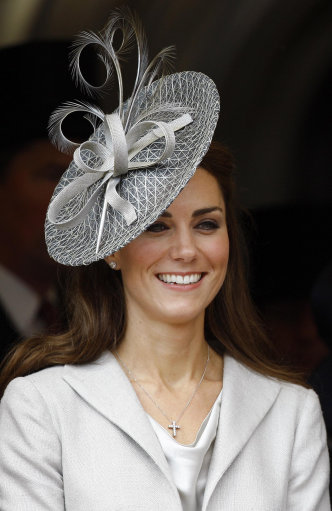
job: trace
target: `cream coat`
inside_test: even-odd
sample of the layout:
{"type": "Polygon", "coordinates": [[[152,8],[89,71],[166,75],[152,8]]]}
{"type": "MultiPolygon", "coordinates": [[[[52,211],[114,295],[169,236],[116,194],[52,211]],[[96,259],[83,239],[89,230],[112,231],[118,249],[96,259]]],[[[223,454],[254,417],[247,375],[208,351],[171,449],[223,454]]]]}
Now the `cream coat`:
{"type": "MultiPolygon", "coordinates": [[[[6,511],[181,511],[181,504],[177,491],[172,481],[165,457],[150,423],[122,369],[111,354],[106,353],[96,362],[88,365],[56,367],[44,370],[27,377],[14,380],[8,387],[0,407],[0,510],[6,511]]],[[[224,386],[219,426],[205,492],[203,511],[329,511],[328,482],[328,459],[325,430],[317,397],[314,392],[295,385],[280,382],[258,375],[226,355],[225,359],[224,386]]]]}

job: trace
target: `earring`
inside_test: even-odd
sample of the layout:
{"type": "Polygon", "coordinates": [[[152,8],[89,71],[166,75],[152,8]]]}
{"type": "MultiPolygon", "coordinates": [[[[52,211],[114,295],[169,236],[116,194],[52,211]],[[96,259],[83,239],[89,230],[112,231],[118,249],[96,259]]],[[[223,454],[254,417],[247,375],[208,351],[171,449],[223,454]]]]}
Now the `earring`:
{"type": "Polygon", "coordinates": [[[117,268],[117,263],[114,261],[110,261],[112,262],[108,263],[111,269],[114,270],[117,268]]]}

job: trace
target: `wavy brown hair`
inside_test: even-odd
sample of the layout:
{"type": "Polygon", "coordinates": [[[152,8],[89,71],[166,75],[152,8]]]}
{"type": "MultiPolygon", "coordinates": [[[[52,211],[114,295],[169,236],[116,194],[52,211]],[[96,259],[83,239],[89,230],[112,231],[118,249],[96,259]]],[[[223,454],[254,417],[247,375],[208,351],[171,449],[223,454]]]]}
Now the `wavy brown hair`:
{"type": "MultiPolygon", "coordinates": [[[[125,301],[120,272],[111,271],[103,260],[89,265],[76,268],[64,268],[61,281],[64,282],[68,323],[68,329],[61,334],[30,338],[20,343],[10,351],[3,363],[0,379],[0,396],[8,383],[13,377],[22,376],[53,365],[89,363],[97,359],[103,351],[113,349],[121,341],[126,325],[125,301]]],[[[226,351],[236,359],[262,374],[288,381],[303,384],[302,376],[280,364],[277,356],[263,329],[249,295],[244,261],[246,257],[245,245],[239,223],[233,180],[234,164],[230,152],[219,143],[213,142],[200,165],[216,178],[222,191],[226,207],[226,218],[230,243],[230,252],[228,268],[224,284],[206,311],[205,326],[206,338],[213,349],[221,355],[226,351]]]]}

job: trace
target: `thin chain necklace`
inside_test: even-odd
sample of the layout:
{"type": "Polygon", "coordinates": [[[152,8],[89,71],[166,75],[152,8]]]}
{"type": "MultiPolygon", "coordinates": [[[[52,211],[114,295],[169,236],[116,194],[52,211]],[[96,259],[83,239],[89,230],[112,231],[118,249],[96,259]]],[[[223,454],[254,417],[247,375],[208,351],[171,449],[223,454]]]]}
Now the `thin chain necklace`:
{"type": "Polygon", "coordinates": [[[137,379],[131,370],[127,366],[120,357],[117,351],[115,349],[115,354],[121,364],[127,373],[130,379],[137,384],[140,388],[145,394],[159,410],[162,414],[170,423],[167,428],[172,430],[173,437],[176,438],[177,430],[181,429],[180,425],[178,424],[188,407],[189,407],[201,385],[205,376],[208,365],[210,358],[210,349],[208,345],[207,361],[206,361],[203,373],[193,393],[183,409],[180,414],[177,420],[170,419],[154,399],[151,394],[147,391],[137,379]]]}

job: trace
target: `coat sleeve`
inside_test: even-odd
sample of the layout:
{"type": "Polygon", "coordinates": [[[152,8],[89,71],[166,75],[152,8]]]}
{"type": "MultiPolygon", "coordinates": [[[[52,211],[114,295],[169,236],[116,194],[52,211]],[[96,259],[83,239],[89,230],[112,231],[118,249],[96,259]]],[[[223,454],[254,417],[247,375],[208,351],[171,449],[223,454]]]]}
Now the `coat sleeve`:
{"type": "Polygon", "coordinates": [[[287,500],[287,511],[330,511],[329,488],[329,461],[326,438],[326,432],[319,401],[317,395],[309,389],[305,403],[300,413],[298,424],[295,435],[287,500]]]}
{"type": "Polygon", "coordinates": [[[9,384],[0,405],[0,511],[61,511],[65,510],[61,469],[61,445],[49,411],[43,398],[29,378],[17,378],[9,384]]]}

